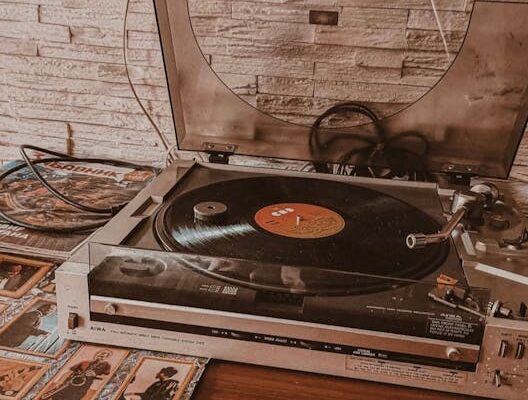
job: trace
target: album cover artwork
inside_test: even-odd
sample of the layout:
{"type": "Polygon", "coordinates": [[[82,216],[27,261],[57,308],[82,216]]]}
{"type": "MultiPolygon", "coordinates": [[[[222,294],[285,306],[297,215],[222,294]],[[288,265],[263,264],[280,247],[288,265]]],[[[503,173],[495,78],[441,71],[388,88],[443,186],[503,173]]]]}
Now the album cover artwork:
{"type": "Polygon", "coordinates": [[[140,359],[137,364],[127,377],[113,400],[175,400],[180,399],[193,376],[196,370],[196,366],[192,361],[174,360],[166,358],[146,356],[140,359]]]}
{"type": "Polygon", "coordinates": [[[19,254],[38,256],[45,256],[53,258],[66,259],[80,245],[90,236],[86,233],[80,234],[79,233],[67,234],[49,233],[33,230],[3,222],[2,223],[0,218],[0,249],[19,254]]]}
{"type": "Polygon", "coordinates": [[[90,345],[82,345],[62,368],[57,373],[47,385],[40,391],[35,400],[90,400],[95,399],[100,392],[110,380],[129,352],[124,349],[90,345]]]}
{"type": "Polygon", "coordinates": [[[50,358],[56,358],[65,350],[69,342],[59,337],[57,322],[57,310],[55,301],[41,299],[35,299],[27,306],[14,318],[5,324],[0,331],[0,348],[6,350],[30,354],[50,358]]]}
{"type": "Polygon", "coordinates": [[[20,298],[48,273],[54,264],[50,263],[22,257],[18,257],[0,253],[0,295],[15,298],[20,298]]]}
{"type": "Polygon", "coordinates": [[[42,286],[41,289],[44,292],[50,294],[56,294],[56,283],[54,282],[50,282],[52,283],[47,283],[47,284],[42,286]]]}
{"type": "Polygon", "coordinates": [[[45,276],[45,278],[41,280],[38,284],[37,288],[43,292],[49,294],[56,294],[56,287],[55,270],[52,271],[52,272],[45,276]]]}
{"type": "MultiPolygon", "coordinates": [[[[154,176],[153,172],[99,164],[86,164],[74,162],[52,162],[37,165],[37,169],[53,188],[77,202],[97,208],[107,208],[111,205],[118,205],[130,201],[154,176]]],[[[0,186],[0,208],[6,215],[24,223],[60,229],[99,222],[108,215],[82,212],[53,196],[27,167],[5,178],[0,186]]],[[[33,254],[42,254],[66,257],[87,238],[88,233],[74,234],[44,233],[13,225],[4,220],[0,225],[0,248],[33,254]]],[[[15,164],[9,163],[5,168],[11,168],[15,164]]]]}
{"type": "Polygon", "coordinates": [[[45,364],[33,362],[11,359],[0,357],[0,400],[17,400],[22,399],[25,395],[45,373],[49,367],[45,364]]]}

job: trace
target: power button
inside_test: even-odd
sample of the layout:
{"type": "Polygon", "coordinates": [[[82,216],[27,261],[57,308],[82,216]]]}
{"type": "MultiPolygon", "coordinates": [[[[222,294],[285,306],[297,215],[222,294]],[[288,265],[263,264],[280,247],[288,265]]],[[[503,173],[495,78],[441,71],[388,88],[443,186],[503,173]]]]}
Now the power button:
{"type": "Polygon", "coordinates": [[[77,313],[70,312],[68,315],[67,325],[68,329],[72,329],[70,330],[76,329],[79,325],[79,317],[77,313]]]}

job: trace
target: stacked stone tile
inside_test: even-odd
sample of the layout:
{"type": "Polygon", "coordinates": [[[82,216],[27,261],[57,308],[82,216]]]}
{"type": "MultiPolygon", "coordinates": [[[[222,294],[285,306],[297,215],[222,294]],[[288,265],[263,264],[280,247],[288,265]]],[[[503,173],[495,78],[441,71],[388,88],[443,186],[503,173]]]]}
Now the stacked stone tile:
{"type": "MultiPolygon", "coordinates": [[[[32,143],[75,154],[91,154],[159,164],[164,155],[152,132],[152,128],[138,106],[127,83],[122,54],[122,34],[125,0],[12,0],[12,3],[0,2],[0,160],[5,161],[19,157],[15,147],[22,143],[32,143]]],[[[128,51],[131,77],[143,102],[169,140],[175,142],[159,42],[152,2],[131,0],[128,30],[128,51]]]]}

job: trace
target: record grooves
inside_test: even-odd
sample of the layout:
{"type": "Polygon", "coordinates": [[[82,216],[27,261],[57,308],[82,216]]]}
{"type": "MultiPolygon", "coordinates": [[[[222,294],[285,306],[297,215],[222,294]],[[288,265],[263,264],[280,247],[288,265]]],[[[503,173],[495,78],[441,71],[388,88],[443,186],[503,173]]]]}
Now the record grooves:
{"type": "Polygon", "coordinates": [[[420,210],[396,198],[374,190],[345,183],[315,179],[272,176],[263,176],[217,182],[178,194],[159,211],[155,223],[155,229],[159,240],[166,250],[215,257],[219,261],[211,262],[205,268],[201,265],[190,266],[204,274],[248,287],[313,295],[333,295],[366,293],[401,285],[401,280],[417,280],[436,270],[443,262],[449,250],[449,243],[443,243],[416,250],[407,249],[405,236],[411,232],[435,232],[441,227],[434,219],[420,210]],[[227,209],[221,219],[206,221],[196,220],[193,208],[203,202],[226,205],[227,209]]]}

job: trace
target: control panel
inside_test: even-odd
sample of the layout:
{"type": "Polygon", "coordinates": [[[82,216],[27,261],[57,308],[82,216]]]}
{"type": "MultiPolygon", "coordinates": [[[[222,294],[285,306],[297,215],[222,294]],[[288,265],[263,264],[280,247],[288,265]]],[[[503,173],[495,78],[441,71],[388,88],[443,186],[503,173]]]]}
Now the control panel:
{"type": "Polygon", "coordinates": [[[517,321],[507,319],[493,318],[486,326],[486,330],[476,377],[472,383],[475,387],[474,393],[482,396],[487,395],[491,397],[510,399],[528,399],[528,355],[526,351],[528,344],[528,324],[521,324],[517,321]]]}

